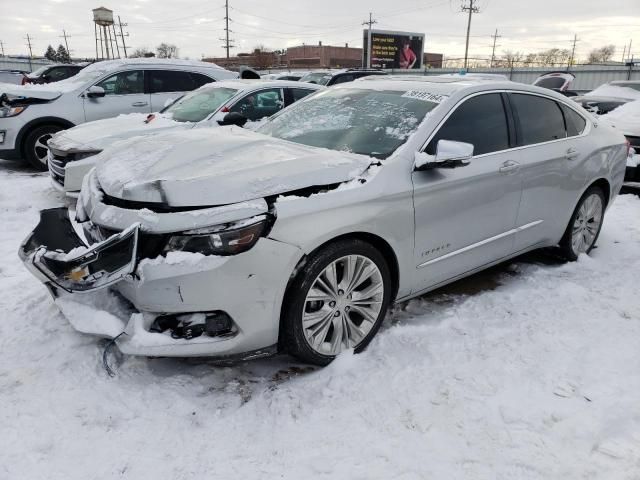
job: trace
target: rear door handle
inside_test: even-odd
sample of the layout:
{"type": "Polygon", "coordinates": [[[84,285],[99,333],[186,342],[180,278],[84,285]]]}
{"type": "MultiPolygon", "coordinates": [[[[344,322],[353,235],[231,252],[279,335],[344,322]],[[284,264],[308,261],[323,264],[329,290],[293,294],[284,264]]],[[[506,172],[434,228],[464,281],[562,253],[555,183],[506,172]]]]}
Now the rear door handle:
{"type": "Polygon", "coordinates": [[[505,161],[499,169],[500,173],[509,173],[517,171],[520,167],[520,165],[518,162],[511,160],[507,160],[509,161],[505,161]]]}
{"type": "Polygon", "coordinates": [[[148,106],[148,102],[144,102],[140,101],[141,102],[135,102],[131,104],[131,106],[136,107],[143,107],[148,106]]]}
{"type": "Polygon", "coordinates": [[[574,148],[568,148],[565,155],[567,159],[572,160],[576,158],[579,154],[579,152],[574,148]]]}

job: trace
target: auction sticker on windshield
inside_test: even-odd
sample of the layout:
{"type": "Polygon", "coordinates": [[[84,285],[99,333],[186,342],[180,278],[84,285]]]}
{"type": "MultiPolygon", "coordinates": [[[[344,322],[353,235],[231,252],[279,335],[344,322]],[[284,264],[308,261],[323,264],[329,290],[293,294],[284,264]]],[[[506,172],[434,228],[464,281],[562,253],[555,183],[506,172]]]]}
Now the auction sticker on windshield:
{"type": "Polygon", "coordinates": [[[416,90],[411,90],[403,94],[402,97],[419,99],[420,100],[427,101],[435,103],[440,103],[449,96],[448,95],[429,93],[431,92],[416,90]]]}

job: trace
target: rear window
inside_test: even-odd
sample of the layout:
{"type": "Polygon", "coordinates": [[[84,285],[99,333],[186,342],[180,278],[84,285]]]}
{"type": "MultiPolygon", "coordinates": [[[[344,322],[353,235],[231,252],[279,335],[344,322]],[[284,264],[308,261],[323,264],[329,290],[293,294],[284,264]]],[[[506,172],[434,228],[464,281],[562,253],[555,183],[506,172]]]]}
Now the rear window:
{"type": "Polygon", "coordinates": [[[150,93],[175,92],[181,92],[190,91],[212,81],[206,76],[198,74],[193,74],[189,72],[164,70],[149,70],[150,80],[150,93]]]}
{"type": "Polygon", "coordinates": [[[510,94],[511,101],[517,113],[520,124],[520,131],[522,137],[520,141],[521,145],[527,145],[540,143],[559,139],[566,138],[566,134],[563,114],[558,104],[553,100],[543,97],[525,94],[510,94]]]}
{"type": "Polygon", "coordinates": [[[565,83],[565,79],[558,77],[550,77],[539,80],[535,85],[543,88],[552,89],[560,89],[565,83]]]}

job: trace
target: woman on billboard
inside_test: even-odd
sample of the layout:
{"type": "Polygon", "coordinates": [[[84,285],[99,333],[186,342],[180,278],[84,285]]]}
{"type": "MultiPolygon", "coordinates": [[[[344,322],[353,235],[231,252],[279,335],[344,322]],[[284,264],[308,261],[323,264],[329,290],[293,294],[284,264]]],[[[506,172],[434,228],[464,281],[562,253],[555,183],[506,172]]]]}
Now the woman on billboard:
{"type": "Polygon", "coordinates": [[[400,52],[399,64],[401,69],[409,69],[413,68],[413,67],[416,62],[417,58],[414,52],[412,51],[410,41],[405,39],[403,42],[403,47],[400,52]]]}

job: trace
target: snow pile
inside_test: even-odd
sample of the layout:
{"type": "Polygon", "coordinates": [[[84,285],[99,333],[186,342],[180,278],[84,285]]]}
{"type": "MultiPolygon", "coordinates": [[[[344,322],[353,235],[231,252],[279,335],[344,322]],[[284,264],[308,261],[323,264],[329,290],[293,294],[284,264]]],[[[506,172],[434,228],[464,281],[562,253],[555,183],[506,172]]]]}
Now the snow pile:
{"type": "Polygon", "coordinates": [[[629,87],[617,86],[615,85],[605,84],[589,92],[584,95],[586,97],[610,97],[634,100],[636,99],[640,99],[640,91],[634,89],[629,87]]]}
{"type": "Polygon", "coordinates": [[[626,135],[633,136],[640,136],[640,99],[621,105],[608,113],[599,117],[599,119],[608,123],[621,131],[626,135]]]}
{"type": "MultiPolygon", "coordinates": [[[[0,312],[0,479],[86,480],[119,478],[164,480],[216,478],[343,479],[635,479],[640,465],[640,307],[637,276],[640,269],[640,199],[630,196],[619,197],[607,215],[597,250],[575,263],[561,264],[548,254],[535,254],[395,308],[370,348],[361,355],[345,354],[324,370],[301,365],[283,357],[225,367],[198,360],[153,359],[110,356],[118,375],[110,379],[101,365],[105,342],[74,331],[59,312],[42,285],[25,270],[16,255],[17,246],[38,221],[38,210],[62,202],[48,187],[48,177],[15,170],[14,163],[0,161],[0,206],[4,228],[0,232],[0,312]]],[[[97,315],[93,320],[110,323],[97,315]]]]}

